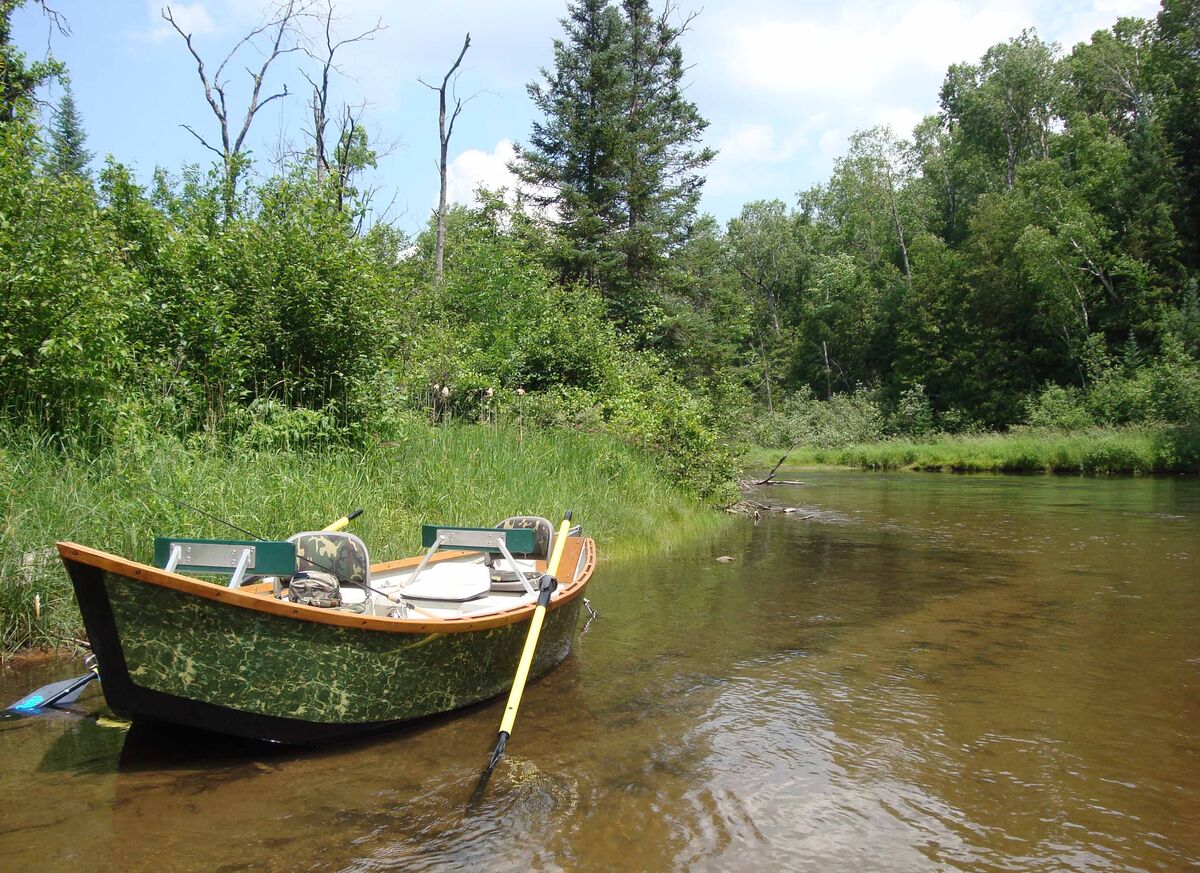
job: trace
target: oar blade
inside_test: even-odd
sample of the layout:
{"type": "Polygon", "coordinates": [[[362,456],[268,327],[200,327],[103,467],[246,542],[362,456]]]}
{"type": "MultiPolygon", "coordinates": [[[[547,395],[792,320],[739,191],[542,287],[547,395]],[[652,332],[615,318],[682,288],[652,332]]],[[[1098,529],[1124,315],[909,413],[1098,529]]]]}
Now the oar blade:
{"type": "Polygon", "coordinates": [[[502,730],[498,735],[497,743],[489,759],[487,766],[483,772],[469,800],[469,806],[475,807],[481,799],[492,774],[504,753],[509,734],[502,730]]]}
{"type": "Polygon", "coordinates": [[[35,714],[42,709],[47,707],[75,702],[85,686],[97,676],[93,671],[84,675],[51,683],[28,694],[8,707],[5,711],[18,714],[35,714]]]}

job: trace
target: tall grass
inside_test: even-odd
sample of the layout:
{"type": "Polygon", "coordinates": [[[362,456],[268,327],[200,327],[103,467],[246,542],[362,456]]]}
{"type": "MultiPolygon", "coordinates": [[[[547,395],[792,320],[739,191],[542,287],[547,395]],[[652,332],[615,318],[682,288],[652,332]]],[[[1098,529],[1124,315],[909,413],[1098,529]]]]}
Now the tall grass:
{"type": "MultiPolygon", "coordinates": [[[[874,469],[916,469],[967,472],[1032,472],[1093,474],[1174,473],[1200,474],[1200,428],[1151,428],[1098,429],[1076,432],[1023,429],[1007,434],[948,436],[919,441],[896,439],[832,449],[802,447],[787,453],[787,466],[834,465],[874,469]]],[[[778,461],[783,450],[758,448],[746,454],[743,463],[752,468],[769,467],[778,461]]]]}
{"type": "Polygon", "coordinates": [[[539,514],[557,520],[568,507],[598,543],[602,557],[626,557],[647,553],[717,528],[723,517],[675,490],[649,460],[613,438],[599,435],[473,425],[438,427],[412,421],[364,449],[330,448],[284,452],[239,448],[208,437],[184,442],[169,436],[146,436],[119,447],[93,453],[20,430],[0,430],[0,488],[5,510],[0,536],[0,646],[5,652],[21,647],[58,645],[83,632],[68,581],[53,547],[56,541],[69,540],[149,562],[155,535],[239,538],[237,531],[175,501],[180,501],[264,538],[283,538],[296,531],[318,528],[359,506],[366,510],[352,529],[366,541],[375,562],[418,552],[421,522],[485,526],[514,514],[539,514]],[[40,598],[41,615],[35,615],[34,595],[40,598]]]}

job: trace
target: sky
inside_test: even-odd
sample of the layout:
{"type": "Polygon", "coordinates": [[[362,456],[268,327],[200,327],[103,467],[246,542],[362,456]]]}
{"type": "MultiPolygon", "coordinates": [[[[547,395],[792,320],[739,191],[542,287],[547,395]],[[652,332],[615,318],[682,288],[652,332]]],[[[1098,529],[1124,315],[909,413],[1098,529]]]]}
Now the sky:
{"type": "MultiPolygon", "coordinates": [[[[937,110],[937,94],[949,64],[976,61],[990,47],[1031,27],[1066,50],[1123,16],[1154,17],[1159,5],[1151,0],[846,0],[840,3],[769,0],[675,0],[680,13],[698,13],[683,39],[689,97],[709,122],[705,143],[720,152],[708,169],[701,209],[725,222],[752,200],[777,198],[792,205],[798,193],[826,180],[853,132],[883,123],[905,137],[922,117],[937,110]]],[[[506,168],[514,143],[526,140],[536,112],[525,90],[553,60],[553,40],[561,36],[566,0],[335,0],[336,35],[351,38],[381,23],[383,31],[339,50],[335,100],[365,107],[364,124],[381,157],[371,177],[376,211],[408,234],[422,229],[436,205],[438,189],[437,95],[418,81],[441,82],[469,31],[472,41],[454,88],[465,103],[450,144],[449,191],[451,201],[468,203],[480,183],[494,188],[512,183],[506,168]]],[[[219,142],[217,123],[205,101],[196,66],[182,40],[160,16],[168,4],[211,72],[239,39],[264,20],[266,4],[257,0],[49,0],[71,27],[66,37],[50,26],[32,3],[16,12],[15,42],[33,59],[51,53],[65,62],[96,166],[110,153],[146,182],[157,165],[176,173],[189,162],[209,166],[215,158],[181,125],[188,125],[213,143],[219,142]]],[[[247,140],[258,168],[267,171],[279,153],[305,146],[309,90],[291,54],[271,68],[262,88],[264,97],[288,87],[289,94],[259,111],[247,140]]],[[[231,115],[241,119],[249,92],[247,68],[261,65],[261,55],[244,49],[226,68],[231,115]]]]}

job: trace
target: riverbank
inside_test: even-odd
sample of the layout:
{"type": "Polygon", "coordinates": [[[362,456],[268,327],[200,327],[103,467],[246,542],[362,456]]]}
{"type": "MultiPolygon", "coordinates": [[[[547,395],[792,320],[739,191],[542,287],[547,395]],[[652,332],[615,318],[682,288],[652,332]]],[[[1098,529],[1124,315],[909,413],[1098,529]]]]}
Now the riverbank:
{"type": "MultiPolygon", "coordinates": [[[[1200,428],[1125,428],[1067,432],[1025,429],[1008,433],[963,436],[943,435],[920,440],[894,439],[873,443],[830,448],[800,446],[788,452],[783,466],[794,467],[829,465],[879,470],[904,469],[937,471],[1102,474],[1200,474],[1200,428]]],[[[742,457],[747,469],[771,469],[779,460],[785,449],[756,447],[742,457]]]]}
{"type": "Polygon", "coordinates": [[[421,522],[490,525],[511,514],[540,514],[557,519],[568,507],[600,545],[602,558],[639,556],[687,540],[723,523],[722,516],[671,486],[652,461],[613,438],[602,435],[475,425],[432,427],[416,421],[366,448],[329,448],[287,452],[255,450],[206,440],[148,436],[122,447],[93,452],[60,448],[25,432],[0,432],[0,489],[6,514],[0,532],[0,651],[63,646],[84,633],[69,584],[53,545],[69,539],[149,563],[155,536],[241,537],[217,518],[266,538],[283,538],[296,531],[317,528],[359,506],[366,510],[351,529],[366,541],[374,562],[418,552],[421,522]]]}

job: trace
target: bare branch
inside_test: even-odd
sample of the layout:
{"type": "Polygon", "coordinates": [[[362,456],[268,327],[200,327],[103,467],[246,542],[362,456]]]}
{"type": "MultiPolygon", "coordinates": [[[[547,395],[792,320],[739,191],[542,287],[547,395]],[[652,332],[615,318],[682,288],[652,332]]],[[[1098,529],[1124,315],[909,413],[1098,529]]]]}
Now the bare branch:
{"type": "Polygon", "coordinates": [[[341,39],[335,38],[333,27],[334,19],[334,5],[329,1],[324,8],[323,25],[324,52],[321,56],[309,49],[304,49],[307,55],[321,64],[319,77],[315,78],[306,71],[301,73],[312,89],[311,105],[313,117],[313,126],[311,134],[314,144],[313,150],[317,177],[319,181],[332,168],[326,144],[326,131],[329,119],[329,104],[331,72],[342,72],[335,62],[337,51],[345,46],[362,41],[371,41],[377,33],[385,29],[381,19],[372,27],[354,36],[341,39]]]}
{"type": "Polygon", "coordinates": [[[219,157],[223,159],[224,155],[222,151],[214,147],[210,144],[192,128],[188,125],[182,123],[180,126],[186,130],[202,144],[203,146],[211,151],[219,157]]]}

